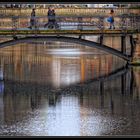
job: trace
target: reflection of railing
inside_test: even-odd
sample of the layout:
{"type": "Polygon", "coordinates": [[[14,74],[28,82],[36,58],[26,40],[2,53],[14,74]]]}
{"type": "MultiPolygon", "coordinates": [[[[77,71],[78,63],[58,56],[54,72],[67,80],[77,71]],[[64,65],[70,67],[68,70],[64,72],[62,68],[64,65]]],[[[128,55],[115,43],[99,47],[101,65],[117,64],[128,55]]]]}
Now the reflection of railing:
{"type": "Polygon", "coordinates": [[[100,94],[101,93],[103,89],[104,90],[105,83],[114,79],[116,79],[120,77],[121,78],[121,82],[120,80],[122,87],[122,94],[125,93],[132,93],[132,85],[134,81],[132,81],[134,77],[133,77],[132,73],[132,69],[126,66],[127,67],[122,67],[113,71],[107,75],[104,75],[97,78],[88,80],[83,82],[84,83],[80,83],[74,84],[72,85],[67,88],[66,87],[61,89],[61,91],[59,88],[58,92],[55,92],[59,95],[58,93],[65,94],[63,93],[73,92],[71,91],[76,92],[77,92],[81,91],[81,87],[82,89],[88,87],[89,89],[89,86],[95,83],[98,83],[99,85],[100,94]],[[125,81],[127,78],[128,82],[125,81]],[[122,78],[123,76],[123,80],[122,78]]]}
{"type": "MultiPolygon", "coordinates": [[[[83,17],[75,16],[56,16],[56,22],[58,23],[59,27],[59,29],[69,30],[82,30],[87,29],[85,30],[103,29],[107,29],[109,26],[109,24],[106,19],[107,19],[107,16],[81,16],[83,17]]],[[[1,18],[0,23],[0,29],[10,29],[15,30],[19,29],[28,28],[30,25],[30,16],[21,16],[23,17],[15,16],[8,16],[4,18],[1,18]]],[[[127,16],[123,15],[125,16],[116,16],[114,17],[115,21],[115,25],[116,29],[122,29],[120,30],[131,29],[135,29],[140,30],[140,16],[127,16]]],[[[48,20],[47,16],[38,16],[37,15],[36,20],[37,29],[45,29],[44,26],[48,21],[48,20]]]]}

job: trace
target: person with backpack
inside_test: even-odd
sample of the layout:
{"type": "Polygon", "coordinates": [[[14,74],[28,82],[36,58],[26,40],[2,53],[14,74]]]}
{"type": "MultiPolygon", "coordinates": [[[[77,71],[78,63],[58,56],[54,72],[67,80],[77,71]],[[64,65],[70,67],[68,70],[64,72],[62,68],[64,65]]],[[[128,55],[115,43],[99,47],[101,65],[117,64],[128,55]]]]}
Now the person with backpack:
{"type": "Polygon", "coordinates": [[[107,20],[110,24],[109,30],[110,29],[115,29],[114,20],[114,10],[112,8],[109,14],[109,16],[107,20]]]}

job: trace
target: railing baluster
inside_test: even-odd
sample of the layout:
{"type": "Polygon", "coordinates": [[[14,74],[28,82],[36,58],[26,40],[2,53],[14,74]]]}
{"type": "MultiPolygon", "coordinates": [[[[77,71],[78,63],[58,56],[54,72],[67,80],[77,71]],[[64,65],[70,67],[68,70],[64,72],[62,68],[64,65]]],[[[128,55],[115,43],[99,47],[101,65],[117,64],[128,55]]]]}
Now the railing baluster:
{"type": "Polygon", "coordinates": [[[17,22],[18,20],[16,16],[12,16],[12,25],[13,37],[14,39],[16,36],[17,26],[17,22]]]}
{"type": "Polygon", "coordinates": [[[83,20],[82,17],[78,17],[78,30],[83,30],[83,25],[82,24],[83,20]]]}

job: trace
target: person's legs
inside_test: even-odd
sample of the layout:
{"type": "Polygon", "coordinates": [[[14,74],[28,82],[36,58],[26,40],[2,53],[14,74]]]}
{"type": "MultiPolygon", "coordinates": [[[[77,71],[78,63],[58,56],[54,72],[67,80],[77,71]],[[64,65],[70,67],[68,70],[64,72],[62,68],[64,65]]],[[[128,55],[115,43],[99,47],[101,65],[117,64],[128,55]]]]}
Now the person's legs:
{"type": "Polygon", "coordinates": [[[55,23],[55,28],[58,29],[59,27],[58,23],[55,21],[54,25],[55,23]]]}
{"type": "Polygon", "coordinates": [[[30,28],[32,29],[34,24],[32,19],[30,22],[30,28]]]}
{"type": "Polygon", "coordinates": [[[34,20],[34,25],[35,29],[37,29],[38,23],[37,19],[34,20]]]}
{"type": "Polygon", "coordinates": [[[55,19],[52,19],[51,26],[52,24],[52,28],[55,28],[56,27],[55,24],[56,26],[55,19]]]}
{"type": "Polygon", "coordinates": [[[49,20],[48,23],[47,22],[44,26],[44,28],[48,27],[49,23],[49,20]]]}
{"type": "Polygon", "coordinates": [[[112,25],[111,21],[110,23],[110,25],[109,29],[111,29],[112,25]]]}
{"type": "Polygon", "coordinates": [[[47,22],[44,26],[44,28],[48,27],[49,28],[52,24],[52,20],[50,19],[48,19],[48,24],[47,22]]]}
{"type": "Polygon", "coordinates": [[[32,19],[31,19],[30,23],[30,27],[28,27],[32,29],[34,27],[35,29],[36,25],[36,21],[32,19]]]}
{"type": "Polygon", "coordinates": [[[114,22],[110,22],[110,26],[109,29],[115,29],[115,27],[114,22]]]}
{"type": "Polygon", "coordinates": [[[53,28],[53,22],[51,21],[49,21],[47,25],[48,28],[51,29],[53,28]]]}
{"type": "Polygon", "coordinates": [[[112,26],[114,30],[115,28],[114,22],[113,21],[112,26]]]}

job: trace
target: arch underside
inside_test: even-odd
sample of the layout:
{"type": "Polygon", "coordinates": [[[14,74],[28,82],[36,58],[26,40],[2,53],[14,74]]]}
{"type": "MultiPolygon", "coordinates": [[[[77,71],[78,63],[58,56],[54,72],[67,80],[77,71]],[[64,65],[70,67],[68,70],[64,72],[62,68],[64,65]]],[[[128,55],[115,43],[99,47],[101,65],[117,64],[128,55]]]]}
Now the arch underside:
{"type": "Polygon", "coordinates": [[[56,36],[36,36],[34,37],[26,37],[12,40],[0,43],[0,48],[2,48],[15,45],[21,43],[23,43],[33,41],[51,41],[66,42],[79,44],[81,45],[90,47],[99,49],[100,50],[101,50],[114,55],[119,57],[127,61],[130,61],[130,57],[129,57],[126,55],[115,49],[109,47],[105,45],[102,45],[98,43],[91,41],[83,39],[76,38],[72,37],[56,36]]]}

